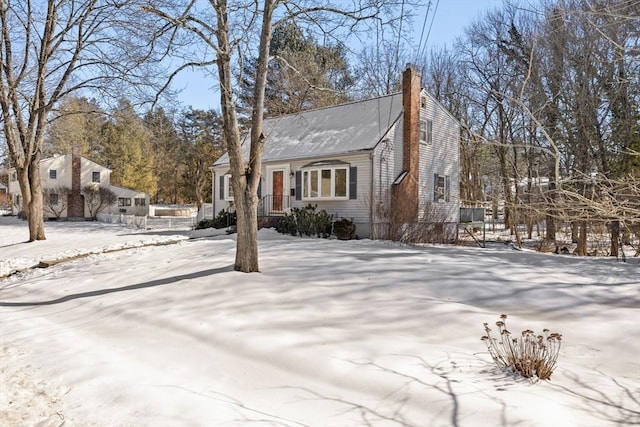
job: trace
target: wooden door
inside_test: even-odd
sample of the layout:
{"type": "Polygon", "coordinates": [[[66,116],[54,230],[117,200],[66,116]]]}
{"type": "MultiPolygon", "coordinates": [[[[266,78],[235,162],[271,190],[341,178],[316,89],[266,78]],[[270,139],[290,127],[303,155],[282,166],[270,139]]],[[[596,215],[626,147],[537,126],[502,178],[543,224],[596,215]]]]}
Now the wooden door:
{"type": "Polygon", "coordinates": [[[272,210],[275,212],[282,212],[284,209],[284,170],[276,170],[272,172],[272,210]]]}

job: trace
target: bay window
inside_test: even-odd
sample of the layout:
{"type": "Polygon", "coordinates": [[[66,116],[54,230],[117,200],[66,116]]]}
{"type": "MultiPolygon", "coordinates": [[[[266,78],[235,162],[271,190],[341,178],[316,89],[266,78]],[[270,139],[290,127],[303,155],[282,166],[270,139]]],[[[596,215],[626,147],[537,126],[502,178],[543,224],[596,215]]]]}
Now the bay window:
{"type": "Polygon", "coordinates": [[[302,195],[303,199],[347,199],[348,179],[348,172],[349,166],[324,166],[313,168],[309,167],[302,169],[302,195]]]}

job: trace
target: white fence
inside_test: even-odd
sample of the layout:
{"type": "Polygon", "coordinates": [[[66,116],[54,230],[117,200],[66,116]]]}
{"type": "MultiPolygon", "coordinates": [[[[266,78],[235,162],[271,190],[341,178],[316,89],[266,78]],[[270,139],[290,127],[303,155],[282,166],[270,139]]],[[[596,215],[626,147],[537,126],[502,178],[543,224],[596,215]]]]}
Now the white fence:
{"type": "Polygon", "coordinates": [[[98,220],[106,223],[119,224],[134,228],[151,229],[170,229],[174,230],[181,229],[185,229],[190,230],[195,228],[196,224],[196,217],[174,217],[170,216],[164,217],[157,217],[139,216],[119,214],[113,214],[101,213],[96,216],[98,220]]]}
{"type": "Polygon", "coordinates": [[[122,224],[130,227],[137,228],[146,228],[147,216],[141,216],[118,214],[104,213],[100,213],[97,215],[97,219],[102,222],[114,224],[122,224]]]}

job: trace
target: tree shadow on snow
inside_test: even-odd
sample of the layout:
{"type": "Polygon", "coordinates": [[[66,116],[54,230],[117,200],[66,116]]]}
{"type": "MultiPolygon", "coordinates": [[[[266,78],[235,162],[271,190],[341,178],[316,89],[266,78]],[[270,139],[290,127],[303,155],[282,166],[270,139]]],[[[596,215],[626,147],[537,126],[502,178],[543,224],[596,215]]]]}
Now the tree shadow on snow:
{"type": "Polygon", "coordinates": [[[551,383],[550,385],[575,398],[579,399],[580,403],[574,405],[575,409],[589,413],[594,418],[600,420],[605,424],[616,425],[640,425],[640,387],[636,385],[634,389],[617,379],[597,370],[593,371],[606,379],[604,383],[601,378],[598,382],[601,388],[597,388],[590,384],[588,380],[582,379],[576,373],[563,369],[563,377],[560,381],[551,383]],[[602,384],[606,384],[606,388],[602,388],[602,384]]]}
{"type": "Polygon", "coordinates": [[[43,306],[59,304],[74,300],[99,296],[115,293],[135,290],[154,287],[172,284],[180,281],[200,278],[222,273],[234,271],[234,265],[220,267],[187,274],[164,278],[136,284],[112,288],[100,289],[92,291],[78,293],[65,296],[51,300],[43,301],[8,302],[0,301],[0,307],[20,307],[43,306]]]}

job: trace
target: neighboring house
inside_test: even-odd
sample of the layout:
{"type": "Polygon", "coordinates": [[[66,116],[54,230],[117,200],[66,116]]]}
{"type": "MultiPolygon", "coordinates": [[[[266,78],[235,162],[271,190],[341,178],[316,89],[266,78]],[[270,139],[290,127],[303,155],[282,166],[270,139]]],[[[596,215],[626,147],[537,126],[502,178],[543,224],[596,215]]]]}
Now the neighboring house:
{"type": "MultiPolygon", "coordinates": [[[[91,218],[88,207],[84,201],[82,190],[86,185],[94,185],[108,188],[116,194],[118,201],[103,211],[107,213],[146,216],[149,210],[149,195],[145,193],[115,186],[110,184],[110,176],[111,170],[92,161],[75,154],[66,154],[40,160],[40,171],[43,191],[49,191],[50,201],[44,203],[44,216],[50,219],[57,216],[48,205],[59,206],[60,218],[77,219],[91,218]],[[55,189],[60,189],[65,187],[72,189],[65,200],[59,199],[65,195],[55,193],[55,189]]],[[[23,209],[21,192],[15,169],[9,169],[9,192],[12,196],[12,213],[16,214],[23,209]]]]}
{"type": "MultiPolygon", "coordinates": [[[[356,222],[358,237],[387,238],[391,224],[446,223],[455,228],[459,218],[459,123],[447,110],[422,88],[419,74],[410,66],[403,74],[403,90],[399,93],[265,120],[263,132],[266,138],[263,156],[261,184],[259,190],[259,216],[280,216],[293,207],[303,207],[311,203],[333,215],[334,219],[347,218],[356,222]]],[[[214,212],[234,207],[230,183],[229,158],[227,153],[212,166],[214,212]]],[[[249,144],[247,136],[244,146],[246,156],[249,144]]]]}
{"type": "Polygon", "coordinates": [[[9,196],[8,189],[4,184],[0,183],[0,208],[2,207],[9,206],[9,202],[10,202],[9,196]]]}

